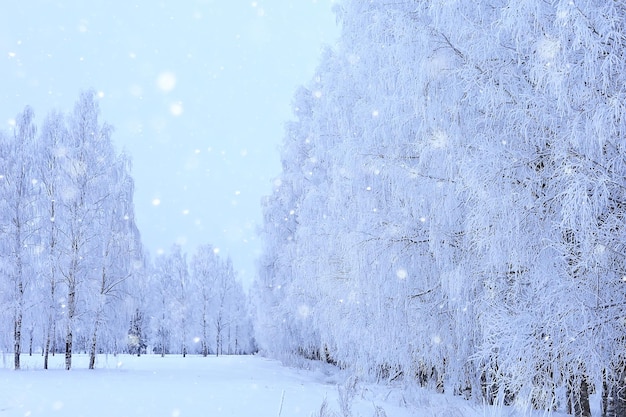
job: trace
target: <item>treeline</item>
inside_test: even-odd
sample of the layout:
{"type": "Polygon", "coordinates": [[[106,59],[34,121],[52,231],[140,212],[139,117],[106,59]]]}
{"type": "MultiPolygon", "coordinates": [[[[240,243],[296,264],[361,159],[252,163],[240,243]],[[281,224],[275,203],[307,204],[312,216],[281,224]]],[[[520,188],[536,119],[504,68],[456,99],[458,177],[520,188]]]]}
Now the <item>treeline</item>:
{"type": "Polygon", "coordinates": [[[253,349],[245,295],[229,261],[224,261],[208,246],[199,248],[189,266],[179,247],[151,262],[143,250],[134,217],[133,196],[134,187],[128,157],[115,151],[111,141],[112,127],[99,121],[99,107],[95,94],[90,91],[81,94],[71,114],[49,113],[38,130],[32,108],[27,107],[16,117],[13,132],[0,132],[0,332],[0,349],[14,354],[14,368],[20,369],[20,354],[42,354],[47,369],[49,355],[65,354],[65,368],[71,369],[73,352],[90,353],[90,368],[94,367],[97,353],[131,352],[140,354],[149,350],[160,353],[243,353],[253,349]]]}
{"type": "Polygon", "coordinates": [[[296,120],[288,125],[282,149],[282,171],[272,195],[264,200],[264,250],[253,294],[257,297],[257,340],[262,351],[281,358],[296,355],[333,362],[363,376],[385,380],[402,379],[483,402],[547,410],[565,410],[577,416],[590,416],[590,393],[599,393],[604,417],[626,414],[626,89],[626,6],[616,1],[561,2],[502,0],[475,2],[372,1],[344,0],[336,9],[343,28],[337,47],[325,52],[314,79],[296,93],[293,105],[296,120]]]}

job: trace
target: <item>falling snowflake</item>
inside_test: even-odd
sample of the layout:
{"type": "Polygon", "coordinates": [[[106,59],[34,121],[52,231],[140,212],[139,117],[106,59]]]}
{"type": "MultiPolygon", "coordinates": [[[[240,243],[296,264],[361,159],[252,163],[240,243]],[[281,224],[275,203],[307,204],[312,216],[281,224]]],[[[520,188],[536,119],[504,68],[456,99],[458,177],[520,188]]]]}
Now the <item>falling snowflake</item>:
{"type": "Polygon", "coordinates": [[[171,91],[176,87],[177,79],[174,73],[165,71],[158,75],[157,81],[157,85],[160,90],[164,92],[169,92],[171,91]]]}
{"type": "Polygon", "coordinates": [[[307,305],[303,304],[298,307],[298,315],[303,318],[307,318],[310,314],[310,309],[307,305]]]}
{"type": "Polygon", "coordinates": [[[170,105],[170,113],[174,116],[178,116],[182,115],[183,111],[183,107],[182,102],[178,101],[179,102],[175,102],[170,105]]]}

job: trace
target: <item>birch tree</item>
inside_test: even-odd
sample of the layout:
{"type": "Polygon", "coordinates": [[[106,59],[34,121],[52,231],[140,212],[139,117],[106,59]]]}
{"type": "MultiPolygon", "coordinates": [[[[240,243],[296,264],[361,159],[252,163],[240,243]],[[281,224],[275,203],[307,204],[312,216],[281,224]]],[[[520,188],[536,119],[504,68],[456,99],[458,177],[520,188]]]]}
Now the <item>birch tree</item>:
{"type": "Polygon", "coordinates": [[[261,260],[258,288],[257,326],[276,336],[259,339],[262,348],[277,355],[293,354],[333,361],[377,378],[416,375],[418,382],[483,401],[548,410],[562,409],[580,417],[590,415],[590,391],[602,389],[604,414],[613,416],[623,409],[623,311],[622,291],[616,290],[623,280],[622,231],[623,169],[623,31],[624,7],[616,2],[587,3],[495,0],[487,2],[343,2],[336,7],[343,29],[337,48],[326,51],[311,82],[297,92],[294,101],[295,122],[288,125],[282,150],[283,168],[275,191],[265,201],[263,231],[267,246],[261,260]]]}
{"type": "Polygon", "coordinates": [[[16,118],[16,124],[12,138],[4,138],[2,145],[2,165],[3,211],[6,217],[1,236],[4,258],[4,269],[9,287],[8,291],[10,295],[12,312],[14,365],[15,369],[20,369],[20,360],[23,338],[23,320],[28,301],[31,296],[28,292],[31,285],[31,277],[35,270],[36,254],[38,246],[37,235],[40,225],[37,207],[39,203],[40,188],[35,169],[36,147],[36,129],[33,109],[27,106],[16,118]]]}
{"type": "Polygon", "coordinates": [[[59,307],[58,302],[60,278],[59,273],[59,263],[60,253],[58,220],[63,221],[63,217],[59,212],[59,204],[63,187],[61,169],[67,148],[68,133],[64,117],[60,112],[50,112],[46,118],[41,130],[39,151],[43,162],[39,165],[38,169],[44,191],[42,225],[42,236],[45,260],[43,262],[42,274],[44,278],[44,289],[43,305],[46,311],[47,318],[45,331],[44,354],[44,369],[48,369],[49,353],[54,354],[57,350],[56,342],[57,338],[57,323],[59,319],[59,307]]]}
{"type": "Polygon", "coordinates": [[[133,193],[134,187],[130,172],[130,162],[124,154],[119,156],[109,155],[110,165],[107,187],[108,191],[107,200],[101,208],[100,227],[101,228],[98,265],[95,281],[92,285],[94,293],[93,316],[89,368],[94,369],[97,350],[97,341],[99,328],[113,318],[110,316],[122,313],[123,302],[126,297],[124,286],[127,280],[131,278],[140,264],[141,248],[138,232],[134,223],[133,193]]]}
{"type": "Polygon", "coordinates": [[[206,357],[210,351],[211,317],[212,298],[214,289],[212,285],[215,280],[214,276],[221,273],[221,263],[212,245],[202,245],[197,248],[190,261],[190,269],[192,281],[195,287],[196,301],[198,312],[196,319],[198,323],[200,345],[201,343],[200,353],[206,357]]]}
{"type": "Polygon", "coordinates": [[[112,154],[110,136],[112,130],[110,126],[99,122],[99,108],[94,91],[89,91],[81,94],[68,123],[69,142],[62,172],[64,187],[61,191],[61,203],[64,213],[61,248],[62,264],[60,269],[66,289],[65,312],[65,368],[70,370],[72,362],[72,354],[77,318],[86,309],[88,280],[98,273],[98,259],[102,218],[108,199],[112,198],[107,185],[112,154]]]}

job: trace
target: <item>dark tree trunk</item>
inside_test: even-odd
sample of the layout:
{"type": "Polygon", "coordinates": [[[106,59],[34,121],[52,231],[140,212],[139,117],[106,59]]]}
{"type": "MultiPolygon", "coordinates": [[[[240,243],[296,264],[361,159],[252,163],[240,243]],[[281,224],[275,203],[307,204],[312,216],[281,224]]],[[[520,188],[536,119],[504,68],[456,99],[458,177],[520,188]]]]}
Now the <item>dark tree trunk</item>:
{"type": "Polygon", "coordinates": [[[34,327],[31,327],[29,330],[29,356],[32,356],[33,350],[34,331],[34,327]]]}
{"type": "Polygon", "coordinates": [[[618,365],[621,369],[616,369],[615,375],[610,381],[606,371],[603,383],[602,402],[602,417],[622,417],[626,416],[626,364],[622,363],[618,365]]]}
{"type": "Polygon", "coordinates": [[[65,369],[70,371],[72,362],[73,328],[73,322],[75,313],[76,303],[75,285],[72,280],[69,287],[67,307],[68,305],[67,318],[68,321],[66,335],[65,358],[65,369]]]}
{"type": "Polygon", "coordinates": [[[568,403],[567,412],[575,417],[591,417],[589,397],[589,387],[586,379],[583,375],[580,381],[577,385],[576,378],[572,377],[570,383],[568,390],[568,403]]]}
{"type": "Polygon", "coordinates": [[[72,357],[72,347],[73,337],[71,328],[68,324],[68,327],[66,337],[65,358],[65,367],[66,371],[71,369],[72,357]]]}
{"type": "MultiPolygon", "coordinates": [[[[23,275],[21,255],[18,255],[16,265],[17,270],[16,274],[17,286],[16,290],[17,302],[14,319],[14,366],[16,370],[20,369],[20,363],[22,330],[24,295],[23,275]]],[[[20,235],[18,226],[18,243],[20,242],[19,237],[20,235]]]]}
{"type": "Polygon", "coordinates": [[[14,366],[16,370],[20,369],[21,340],[22,316],[21,311],[18,311],[15,318],[14,327],[14,366]]]}
{"type": "MultiPolygon", "coordinates": [[[[202,344],[202,353],[204,357],[208,356],[208,333],[207,331],[208,325],[206,317],[206,312],[207,311],[203,312],[202,331],[203,335],[202,344]]],[[[205,309],[206,311],[206,307],[204,307],[205,309]]]]}
{"type": "Polygon", "coordinates": [[[91,343],[90,350],[89,369],[94,369],[95,367],[95,362],[97,350],[97,341],[98,319],[96,319],[96,322],[94,326],[91,343]]]}
{"type": "Polygon", "coordinates": [[[44,369],[48,369],[49,352],[50,348],[50,336],[49,334],[46,338],[45,346],[44,351],[44,369]]]}

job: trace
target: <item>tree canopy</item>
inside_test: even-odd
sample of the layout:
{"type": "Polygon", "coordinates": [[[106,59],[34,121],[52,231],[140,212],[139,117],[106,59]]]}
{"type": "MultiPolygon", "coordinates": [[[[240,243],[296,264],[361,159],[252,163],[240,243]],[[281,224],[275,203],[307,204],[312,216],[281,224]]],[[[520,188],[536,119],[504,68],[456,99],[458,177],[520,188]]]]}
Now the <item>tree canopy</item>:
{"type": "Polygon", "coordinates": [[[602,392],[604,415],[621,415],[626,408],[624,377],[626,370],[624,207],[626,185],[625,114],[626,7],[618,1],[369,1],[345,0],[337,5],[337,15],[343,27],[338,45],[325,51],[313,80],[297,91],[292,105],[296,119],[288,125],[281,152],[283,168],[274,190],[263,202],[265,244],[255,289],[258,299],[257,339],[262,350],[278,357],[301,355],[336,363],[366,376],[381,379],[404,378],[483,402],[513,404],[589,416],[589,392],[602,392]]]}

